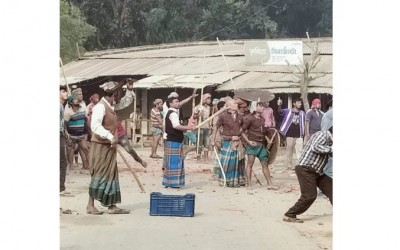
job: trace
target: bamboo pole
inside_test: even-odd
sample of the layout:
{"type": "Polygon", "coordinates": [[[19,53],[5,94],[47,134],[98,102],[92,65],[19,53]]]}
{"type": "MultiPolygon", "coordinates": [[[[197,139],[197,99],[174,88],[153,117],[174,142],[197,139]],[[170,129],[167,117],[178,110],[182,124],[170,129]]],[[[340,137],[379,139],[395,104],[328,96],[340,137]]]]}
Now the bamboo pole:
{"type": "Polygon", "coordinates": [[[117,151],[123,160],[126,165],[133,175],[142,192],[145,193],[146,193],[138,177],[135,172],[130,166],[128,162],[121,152],[117,146],[117,151]]]}
{"type": "Polygon", "coordinates": [[[217,41],[219,45],[219,49],[220,48],[223,59],[227,68],[230,79],[231,82],[233,86],[233,90],[237,90],[236,89],[235,85],[231,76],[231,72],[228,64],[224,55],[223,51],[222,46],[217,36],[217,41]]]}
{"type": "Polygon", "coordinates": [[[223,107],[217,112],[212,115],[208,118],[204,120],[204,121],[200,123],[195,127],[196,129],[201,127],[205,124],[211,120],[215,117],[219,115],[223,112],[227,110],[229,108],[225,106],[223,107]]]}
{"type": "Polygon", "coordinates": [[[226,177],[225,172],[221,163],[220,159],[216,150],[215,146],[214,145],[213,150],[214,152],[220,168],[223,178],[224,182],[223,181],[223,186],[226,186],[226,177]]]}
{"type": "Polygon", "coordinates": [[[63,75],[65,82],[66,87],[67,85],[67,90],[69,96],[71,93],[69,86],[67,82],[67,81],[64,70],[63,65],[63,63],[61,57],[60,58],[60,62],[63,75]]]}
{"type": "MultiPolygon", "coordinates": [[[[200,146],[199,147],[200,141],[200,128],[199,126],[197,130],[197,134],[196,151],[198,157],[200,154],[199,150],[200,146]]],[[[203,100],[203,95],[204,87],[202,87],[201,90],[201,94],[200,105],[199,103],[200,107],[204,104],[202,104],[203,100]]],[[[199,116],[199,123],[201,123],[202,118],[203,117],[199,116]]]]}
{"type": "MultiPolygon", "coordinates": [[[[200,102],[199,106],[203,109],[203,103],[204,85],[204,70],[205,62],[206,50],[204,50],[203,60],[202,71],[202,84],[201,93],[200,102]]],[[[197,133],[198,131],[197,140],[197,149],[196,151],[198,157],[200,154],[200,128],[199,126],[197,133]]],[[[199,123],[201,123],[202,119],[201,115],[200,117],[199,115],[199,123]]]]}

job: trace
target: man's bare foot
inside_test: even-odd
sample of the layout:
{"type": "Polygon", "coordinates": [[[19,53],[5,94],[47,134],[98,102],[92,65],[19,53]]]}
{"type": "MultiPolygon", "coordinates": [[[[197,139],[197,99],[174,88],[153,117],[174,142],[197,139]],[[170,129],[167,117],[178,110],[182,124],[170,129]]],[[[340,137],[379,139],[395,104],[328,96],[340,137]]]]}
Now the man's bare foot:
{"type": "Polygon", "coordinates": [[[277,186],[271,185],[267,185],[267,189],[270,190],[277,190],[280,188],[277,186]]]}
{"type": "Polygon", "coordinates": [[[145,168],[147,168],[147,162],[143,161],[142,160],[141,165],[145,168]]]}

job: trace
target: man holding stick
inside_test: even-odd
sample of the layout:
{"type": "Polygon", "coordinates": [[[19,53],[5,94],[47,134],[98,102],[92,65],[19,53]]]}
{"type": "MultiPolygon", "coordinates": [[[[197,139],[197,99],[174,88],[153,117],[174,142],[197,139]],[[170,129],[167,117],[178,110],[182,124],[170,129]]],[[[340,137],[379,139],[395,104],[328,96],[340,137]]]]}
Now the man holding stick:
{"type": "Polygon", "coordinates": [[[178,188],[186,186],[185,185],[184,156],[183,151],[183,141],[184,137],[183,132],[187,130],[193,130],[195,126],[191,125],[185,126],[181,124],[179,117],[178,110],[181,105],[177,97],[169,97],[168,100],[169,108],[167,113],[165,117],[165,129],[167,137],[164,147],[164,154],[163,167],[164,171],[162,185],[166,187],[178,188]]]}
{"type": "Polygon", "coordinates": [[[246,177],[247,187],[251,189],[251,182],[252,168],[256,157],[259,159],[262,166],[262,171],[267,181],[267,189],[272,189],[276,190],[279,188],[273,185],[268,165],[268,152],[266,148],[265,132],[265,120],[262,116],[264,109],[263,105],[257,105],[256,109],[253,114],[247,115],[247,116],[243,123],[242,128],[245,133],[242,133],[242,137],[247,143],[246,147],[246,151],[248,158],[246,170],[246,177]]]}
{"type": "MultiPolygon", "coordinates": [[[[215,129],[213,131],[211,146],[215,146],[216,131],[221,127],[220,133],[222,140],[222,147],[220,157],[221,163],[224,169],[226,177],[226,185],[229,187],[239,187],[245,185],[244,170],[245,170],[244,155],[243,156],[240,149],[241,143],[240,139],[242,132],[242,128],[243,120],[242,116],[238,114],[238,107],[237,103],[233,100],[228,100],[227,105],[228,109],[222,112],[218,119],[215,129]]],[[[222,179],[221,173],[219,176],[220,180],[222,179]]]]}
{"type": "MultiPolygon", "coordinates": [[[[142,159],[140,158],[129,142],[126,130],[122,125],[122,119],[118,118],[117,128],[118,140],[118,144],[122,146],[125,150],[127,152],[133,157],[135,161],[139,163],[145,168],[147,167],[147,163],[142,159]]],[[[115,110],[117,114],[117,117],[121,117],[120,116],[120,110],[121,110],[129,106],[134,100],[134,98],[136,98],[135,94],[133,90],[133,84],[138,80],[130,79],[132,78],[128,78],[124,81],[127,83],[123,87],[125,93],[124,97],[121,98],[115,106],[115,110]]]]}
{"type": "Polygon", "coordinates": [[[92,136],[89,157],[89,165],[91,177],[91,181],[89,187],[89,199],[86,210],[88,214],[99,215],[103,213],[94,206],[94,199],[100,201],[103,206],[108,207],[108,214],[129,214],[129,210],[119,208],[115,205],[121,202],[121,197],[117,164],[117,152],[116,148],[118,143],[117,124],[117,115],[115,111],[115,105],[119,97],[119,91],[123,83],[111,82],[107,82],[100,86],[104,91],[104,96],[93,109],[91,126],[92,132],[92,136]]]}

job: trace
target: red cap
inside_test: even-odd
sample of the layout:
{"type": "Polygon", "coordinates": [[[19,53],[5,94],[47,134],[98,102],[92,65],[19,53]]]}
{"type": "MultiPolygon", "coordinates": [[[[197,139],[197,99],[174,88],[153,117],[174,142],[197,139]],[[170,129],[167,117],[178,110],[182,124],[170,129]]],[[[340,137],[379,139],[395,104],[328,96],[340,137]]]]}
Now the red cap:
{"type": "Polygon", "coordinates": [[[312,102],[312,107],[314,107],[318,104],[322,104],[321,103],[320,99],[316,98],[318,99],[314,99],[312,102]]]}

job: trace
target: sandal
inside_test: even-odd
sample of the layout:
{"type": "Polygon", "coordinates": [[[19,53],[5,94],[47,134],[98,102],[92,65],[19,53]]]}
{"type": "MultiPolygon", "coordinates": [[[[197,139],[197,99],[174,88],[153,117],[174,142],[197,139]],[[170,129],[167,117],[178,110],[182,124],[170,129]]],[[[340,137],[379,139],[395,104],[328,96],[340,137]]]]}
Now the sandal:
{"type": "Polygon", "coordinates": [[[105,212],[100,211],[95,208],[89,209],[87,208],[86,210],[87,214],[98,215],[100,215],[104,213],[105,212]]]}
{"type": "Polygon", "coordinates": [[[305,222],[303,220],[296,218],[289,217],[285,216],[283,219],[283,221],[288,222],[301,223],[305,222]]]}
{"type": "Polygon", "coordinates": [[[109,214],[129,214],[130,212],[130,210],[123,209],[119,208],[114,208],[116,209],[112,209],[114,210],[110,212],[109,210],[108,213],[109,214]]]}
{"type": "Polygon", "coordinates": [[[154,155],[150,155],[150,158],[160,159],[164,158],[163,157],[156,155],[152,156],[154,155]]]}

